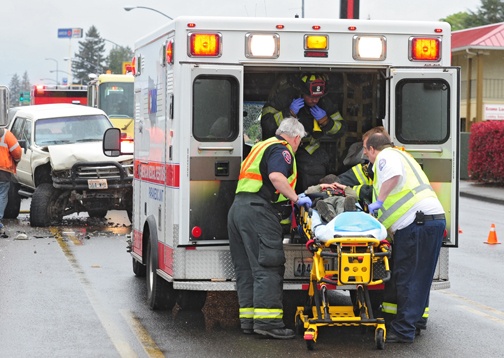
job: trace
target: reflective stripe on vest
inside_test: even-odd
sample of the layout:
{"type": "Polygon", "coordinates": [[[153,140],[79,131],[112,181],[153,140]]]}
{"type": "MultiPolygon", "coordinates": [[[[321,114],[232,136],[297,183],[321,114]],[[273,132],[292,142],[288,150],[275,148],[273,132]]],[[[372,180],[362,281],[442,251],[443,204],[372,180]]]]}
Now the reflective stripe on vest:
{"type": "MultiPolygon", "coordinates": [[[[242,163],[236,193],[245,192],[255,193],[259,191],[263,185],[262,176],[260,172],[260,164],[265,151],[269,147],[274,144],[282,144],[289,150],[293,163],[293,172],[287,179],[291,188],[295,188],[297,177],[297,169],[292,147],[284,140],[280,140],[275,137],[272,137],[253,146],[249,154],[242,163]]],[[[278,201],[286,201],[287,199],[283,195],[279,195],[278,201]]]]}
{"type": "MultiPolygon", "coordinates": [[[[382,312],[389,314],[396,315],[397,313],[397,304],[395,303],[386,302],[382,302],[382,312]]],[[[422,318],[428,318],[429,316],[429,307],[426,307],[422,316],[422,318]]]]}
{"type": "MultiPolygon", "coordinates": [[[[437,198],[436,194],[431,186],[427,177],[414,158],[406,154],[399,150],[392,148],[387,148],[382,151],[393,150],[400,154],[406,172],[405,177],[406,181],[401,192],[388,196],[383,204],[383,208],[378,211],[378,219],[387,229],[411,208],[416,203],[427,197],[437,198]]],[[[375,201],[378,196],[378,184],[375,180],[373,184],[373,195],[375,201]]]]}
{"type": "Polygon", "coordinates": [[[372,180],[367,176],[364,173],[364,169],[361,163],[352,167],[352,170],[357,180],[359,181],[360,185],[370,185],[372,184],[372,180]]]}
{"type": "Polygon", "coordinates": [[[244,318],[253,319],[254,315],[254,308],[252,307],[248,307],[246,308],[240,308],[239,311],[239,318],[244,318]]]}
{"type": "Polygon", "coordinates": [[[283,309],[277,308],[255,308],[254,311],[254,319],[283,319],[283,309]]]}

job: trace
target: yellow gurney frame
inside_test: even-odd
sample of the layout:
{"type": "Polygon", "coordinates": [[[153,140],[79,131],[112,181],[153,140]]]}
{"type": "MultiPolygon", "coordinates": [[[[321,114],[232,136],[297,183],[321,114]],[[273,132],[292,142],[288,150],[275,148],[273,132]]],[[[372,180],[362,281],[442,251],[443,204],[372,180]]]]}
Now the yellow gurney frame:
{"type": "Polygon", "coordinates": [[[390,272],[388,260],[390,256],[389,246],[381,244],[380,240],[373,237],[359,236],[337,236],[332,239],[324,241],[312,237],[311,220],[311,215],[302,208],[299,217],[299,224],[301,230],[309,240],[306,245],[308,249],[313,255],[313,262],[310,274],[310,283],[308,293],[310,303],[305,306],[297,308],[295,318],[296,329],[298,333],[303,335],[309,350],[313,350],[318,334],[318,327],[327,326],[350,326],[375,327],[375,344],[378,349],[384,349],[386,337],[385,319],[374,317],[369,296],[368,286],[380,285],[390,279],[390,272]],[[356,291],[356,301],[355,306],[331,306],[326,293],[331,287],[356,291]],[[334,259],[337,263],[332,270],[327,270],[323,260],[334,259]],[[383,277],[375,277],[374,268],[380,266],[383,277]]]}

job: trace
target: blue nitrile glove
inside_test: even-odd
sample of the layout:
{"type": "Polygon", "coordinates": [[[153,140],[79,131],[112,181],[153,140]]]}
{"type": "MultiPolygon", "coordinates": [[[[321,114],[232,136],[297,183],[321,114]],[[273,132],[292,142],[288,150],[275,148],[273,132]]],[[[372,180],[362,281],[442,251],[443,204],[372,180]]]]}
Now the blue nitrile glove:
{"type": "Polygon", "coordinates": [[[305,206],[306,209],[309,209],[312,205],[312,200],[307,196],[303,193],[298,195],[298,199],[296,203],[296,204],[298,207],[305,206]]]}
{"type": "Polygon", "coordinates": [[[376,201],[368,205],[368,210],[370,214],[374,214],[378,209],[382,208],[383,204],[383,201],[379,200],[376,201]]]}
{"type": "Polygon", "coordinates": [[[310,110],[311,113],[317,121],[321,120],[323,118],[327,115],[325,110],[316,105],[316,106],[311,107],[310,110]]]}
{"type": "Polygon", "coordinates": [[[304,99],[302,98],[298,98],[293,100],[290,106],[290,110],[296,115],[297,115],[300,109],[305,106],[304,99]]]}

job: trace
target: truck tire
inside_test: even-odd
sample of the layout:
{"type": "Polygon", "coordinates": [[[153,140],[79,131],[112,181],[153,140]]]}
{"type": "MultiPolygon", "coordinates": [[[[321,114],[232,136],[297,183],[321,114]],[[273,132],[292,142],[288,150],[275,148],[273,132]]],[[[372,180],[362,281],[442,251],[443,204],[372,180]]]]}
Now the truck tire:
{"type": "Polygon", "coordinates": [[[88,213],[89,217],[94,218],[104,219],[107,214],[108,210],[102,209],[96,209],[92,210],[88,210],[88,213]]]}
{"type": "Polygon", "coordinates": [[[158,261],[157,242],[156,245],[151,244],[153,240],[149,237],[147,241],[147,270],[146,274],[147,292],[147,299],[149,307],[153,310],[169,310],[173,308],[176,302],[176,296],[172,283],[168,282],[159,276],[156,271],[158,268],[158,261]]]}
{"type": "Polygon", "coordinates": [[[21,201],[21,197],[18,193],[20,186],[18,183],[11,182],[8,194],[8,203],[5,209],[4,214],[4,218],[9,219],[16,219],[20,212],[21,201]]]}
{"type": "Polygon", "coordinates": [[[177,299],[177,303],[182,310],[191,311],[198,311],[202,309],[204,305],[206,300],[207,292],[205,291],[196,291],[184,290],[180,291],[177,299]]]}
{"type": "Polygon", "coordinates": [[[30,209],[30,225],[33,227],[46,227],[61,222],[63,215],[64,206],[63,203],[58,203],[58,200],[62,192],[49,183],[41,183],[36,189],[32,197],[30,209]]]}

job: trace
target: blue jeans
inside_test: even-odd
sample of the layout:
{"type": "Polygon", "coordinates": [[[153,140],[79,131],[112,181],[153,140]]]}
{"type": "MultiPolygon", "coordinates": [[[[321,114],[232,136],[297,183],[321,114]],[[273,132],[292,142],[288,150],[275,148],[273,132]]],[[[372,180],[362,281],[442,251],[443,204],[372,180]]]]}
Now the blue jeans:
{"type": "Polygon", "coordinates": [[[420,320],[428,304],[430,291],[442,243],[444,231],[446,224],[446,220],[429,220],[423,225],[411,224],[405,228],[395,232],[392,258],[393,262],[392,279],[396,285],[397,301],[397,314],[391,323],[392,330],[402,339],[413,342],[415,335],[415,326],[420,320]]]}
{"type": "Polygon", "coordinates": [[[3,218],[5,209],[7,205],[8,201],[8,196],[10,185],[10,181],[0,181],[0,222],[3,218]]]}

